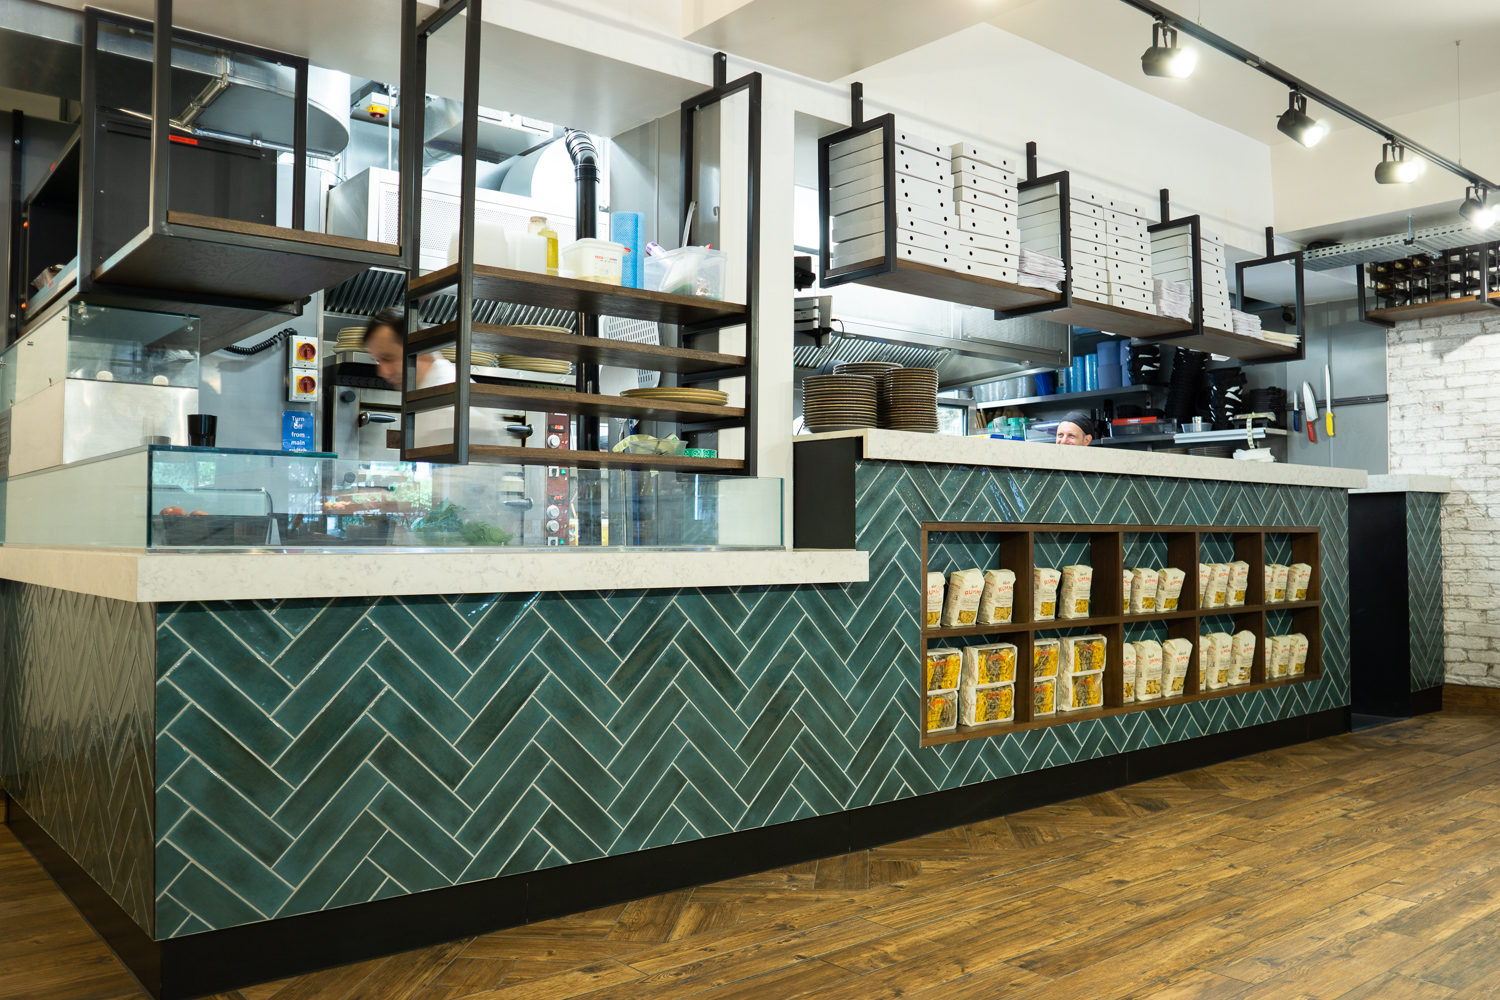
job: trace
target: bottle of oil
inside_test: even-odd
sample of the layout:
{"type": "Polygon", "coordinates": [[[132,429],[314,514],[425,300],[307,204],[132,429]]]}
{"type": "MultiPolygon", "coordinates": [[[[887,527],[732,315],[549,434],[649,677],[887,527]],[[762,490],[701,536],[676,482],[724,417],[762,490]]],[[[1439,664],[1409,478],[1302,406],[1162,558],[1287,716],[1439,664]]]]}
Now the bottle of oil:
{"type": "Polygon", "coordinates": [[[545,216],[533,216],[528,227],[530,233],[540,235],[547,240],[547,259],[546,266],[548,274],[554,275],[558,274],[559,262],[559,238],[557,232],[551,228],[545,216]]]}

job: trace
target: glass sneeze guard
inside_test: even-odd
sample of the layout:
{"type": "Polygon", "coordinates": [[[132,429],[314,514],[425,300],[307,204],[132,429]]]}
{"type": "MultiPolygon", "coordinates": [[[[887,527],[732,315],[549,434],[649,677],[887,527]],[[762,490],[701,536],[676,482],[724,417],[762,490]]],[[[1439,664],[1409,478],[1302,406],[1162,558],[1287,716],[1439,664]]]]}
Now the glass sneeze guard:
{"type": "Polygon", "coordinates": [[[158,550],[235,549],[298,551],[357,548],[402,550],[575,548],[593,536],[601,547],[680,549],[780,548],[783,544],[782,480],[669,472],[482,465],[461,466],[345,461],[327,455],[221,449],[150,446],[5,480],[4,543],[128,547],[158,550]],[[597,511],[594,532],[580,508],[597,511]]]}

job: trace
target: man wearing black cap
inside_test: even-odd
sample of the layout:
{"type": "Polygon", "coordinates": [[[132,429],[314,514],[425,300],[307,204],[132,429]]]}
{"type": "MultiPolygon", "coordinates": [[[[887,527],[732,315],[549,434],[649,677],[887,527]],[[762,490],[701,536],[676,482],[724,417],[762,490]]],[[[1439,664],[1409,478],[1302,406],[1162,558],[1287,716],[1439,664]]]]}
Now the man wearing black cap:
{"type": "Polygon", "coordinates": [[[1057,445],[1086,446],[1092,443],[1094,429],[1093,422],[1090,417],[1081,411],[1071,411],[1064,416],[1057,426],[1055,440],[1057,445]]]}

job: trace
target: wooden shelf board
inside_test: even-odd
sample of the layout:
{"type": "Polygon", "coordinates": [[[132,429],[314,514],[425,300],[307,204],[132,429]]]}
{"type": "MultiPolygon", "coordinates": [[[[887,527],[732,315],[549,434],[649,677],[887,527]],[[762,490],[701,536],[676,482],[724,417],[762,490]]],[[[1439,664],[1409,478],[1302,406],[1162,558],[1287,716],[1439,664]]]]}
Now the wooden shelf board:
{"type": "MultiPolygon", "coordinates": [[[[554,389],[475,383],[470,386],[470,405],[497,408],[512,407],[524,410],[571,413],[591,416],[628,417],[647,420],[681,421],[687,418],[707,420],[743,420],[747,412],[744,408],[703,404],[651,401],[620,396],[587,394],[554,389]]],[[[453,388],[450,384],[413,391],[407,398],[413,402],[453,396],[453,388]]]]}
{"type": "Polygon", "coordinates": [[[894,269],[883,274],[862,278],[857,282],[913,295],[988,309],[1006,310],[1055,302],[1062,298],[1059,293],[961,273],[930,265],[898,260],[894,269]]]}
{"type": "MultiPolygon", "coordinates": [[[[743,356],[648,344],[509,326],[473,324],[474,343],[482,349],[564,361],[689,374],[742,367],[747,363],[743,356]]],[[[450,322],[423,331],[410,342],[415,346],[428,339],[439,339],[450,335],[457,325],[450,322]]]]}
{"type": "MultiPolygon", "coordinates": [[[[676,295],[557,276],[479,265],[474,265],[474,295],[480,299],[680,325],[718,324],[722,326],[744,321],[746,305],[724,301],[676,295]]],[[[417,299],[455,290],[459,264],[453,264],[412,280],[409,285],[409,294],[417,299]]]]}
{"type": "Polygon", "coordinates": [[[1259,338],[1244,336],[1233,332],[1205,328],[1201,335],[1190,334],[1178,337],[1153,338],[1152,342],[1224,355],[1243,361],[1251,361],[1274,357],[1294,356],[1299,352],[1297,347],[1279,345],[1259,338]]]}
{"type": "Polygon", "coordinates": [[[393,246],[293,230],[174,212],[169,214],[168,233],[156,233],[146,228],[91,273],[94,283],[115,288],[147,290],[157,297],[182,303],[176,311],[196,314],[195,301],[244,303],[247,309],[261,303],[271,306],[298,302],[375,266],[390,266],[398,260],[393,246]]]}
{"type": "Polygon", "coordinates": [[[540,449],[470,444],[470,461],[479,460],[504,464],[547,465],[599,469],[609,468],[695,472],[739,472],[744,470],[745,462],[740,459],[708,458],[662,455],[636,455],[566,449],[540,449]]]}
{"type": "Polygon", "coordinates": [[[1073,619],[1061,618],[1027,622],[961,627],[923,628],[922,636],[929,639],[953,637],[995,635],[1028,631],[1052,631],[1064,629],[1102,627],[1112,625],[1151,621],[1165,621],[1189,618],[1222,617],[1266,611],[1298,610],[1321,606],[1320,600],[1255,605],[1229,606],[1219,608],[1187,609],[1146,614],[1130,614],[1073,619]]]}
{"type": "Polygon", "coordinates": [[[1038,314],[1038,318],[1123,336],[1150,337],[1191,329],[1193,324],[1183,320],[1155,315],[1109,304],[1081,300],[1075,297],[1070,307],[1038,314]]]}
{"type": "MultiPolygon", "coordinates": [[[[1495,306],[1481,303],[1477,294],[1463,297],[1370,310],[1365,313],[1367,318],[1391,322],[1415,320],[1496,310],[1495,306]]],[[[1491,303],[1500,299],[1500,292],[1490,292],[1491,303]]]]}
{"type": "Polygon", "coordinates": [[[1015,723],[999,723],[991,725],[968,727],[961,725],[954,731],[923,736],[921,746],[934,746],[971,739],[1002,735],[1058,725],[1100,719],[1135,712],[1156,709],[1313,681],[1318,679],[1307,674],[1264,682],[1233,686],[1186,695],[1162,698],[1115,707],[1072,712],[1059,712],[1029,722],[1015,723]]]}

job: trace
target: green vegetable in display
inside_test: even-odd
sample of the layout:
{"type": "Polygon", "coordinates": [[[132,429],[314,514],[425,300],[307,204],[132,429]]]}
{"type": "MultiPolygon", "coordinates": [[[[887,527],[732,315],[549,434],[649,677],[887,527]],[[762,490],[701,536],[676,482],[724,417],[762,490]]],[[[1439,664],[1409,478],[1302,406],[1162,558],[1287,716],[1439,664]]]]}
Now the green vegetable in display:
{"type": "Polygon", "coordinates": [[[505,546],[512,540],[513,535],[486,522],[477,520],[465,520],[460,516],[467,508],[450,502],[445,505],[440,501],[434,503],[432,511],[414,524],[411,530],[417,533],[429,533],[458,534],[470,546],[505,546]]]}

